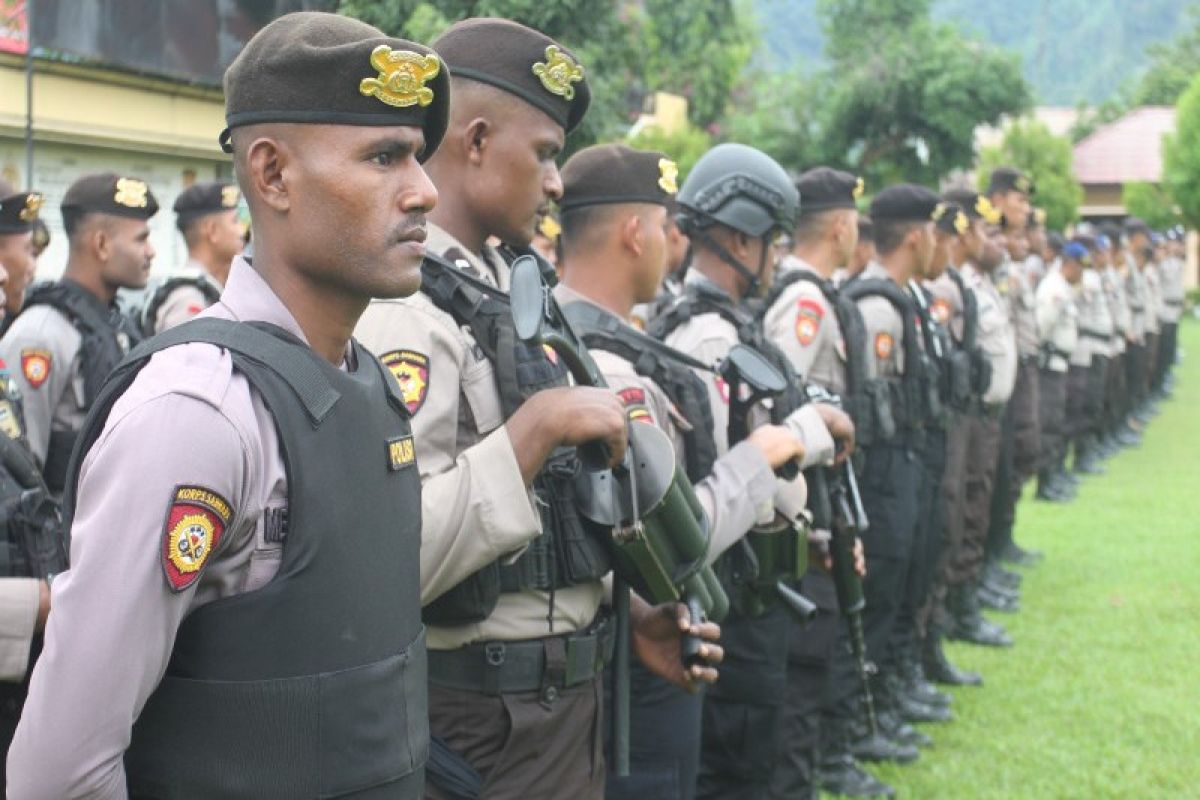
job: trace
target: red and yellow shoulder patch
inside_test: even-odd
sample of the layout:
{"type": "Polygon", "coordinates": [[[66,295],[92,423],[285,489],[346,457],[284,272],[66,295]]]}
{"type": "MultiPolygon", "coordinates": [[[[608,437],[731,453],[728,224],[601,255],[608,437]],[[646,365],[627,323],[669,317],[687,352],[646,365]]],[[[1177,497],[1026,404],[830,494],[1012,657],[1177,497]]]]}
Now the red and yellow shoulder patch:
{"type": "Polygon", "coordinates": [[[952,317],[953,311],[950,302],[942,298],[935,298],[930,305],[930,312],[934,320],[943,325],[948,324],[952,317]]]}
{"type": "Polygon", "coordinates": [[[797,338],[801,345],[808,346],[815,341],[825,311],[819,303],[809,298],[803,298],[798,301],[795,328],[797,338]]]}
{"type": "Polygon", "coordinates": [[[43,349],[22,349],[21,354],[21,365],[23,375],[32,388],[37,389],[47,380],[50,374],[52,365],[52,359],[50,351],[43,349]]]}
{"type": "Polygon", "coordinates": [[[395,377],[401,390],[403,399],[410,415],[415,414],[422,406],[428,394],[430,366],[428,357],[421,353],[409,350],[396,350],[383,354],[380,358],[381,362],[390,370],[395,377]]]}
{"type": "Polygon", "coordinates": [[[621,399],[627,411],[629,421],[653,424],[653,419],[649,411],[644,390],[636,387],[628,387],[618,391],[618,395],[621,399]]]}
{"type": "Polygon", "coordinates": [[[178,486],[174,491],[164,527],[161,551],[161,560],[168,587],[175,592],[183,591],[195,583],[218,546],[233,515],[232,507],[221,495],[209,489],[198,486],[178,486]]]}
{"type": "Polygon", "coordinates": [[[881,360],[885,360],[891,357],[894,349],[894,340],[891,334],[885,332],[881,332],[876,335],[874,343],[876,356],[881,360]]]}

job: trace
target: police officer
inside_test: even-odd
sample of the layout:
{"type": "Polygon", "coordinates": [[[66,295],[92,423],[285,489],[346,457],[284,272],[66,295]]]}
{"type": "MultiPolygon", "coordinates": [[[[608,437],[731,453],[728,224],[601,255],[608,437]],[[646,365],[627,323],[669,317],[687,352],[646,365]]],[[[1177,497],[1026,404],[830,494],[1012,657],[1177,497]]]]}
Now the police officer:
{"type": "Polygon", "coordinates": [[[1114,330],[1113,319],[1101,272],[1107,268],[1109,254],[1098,238],[1088,236],[1077,240],[1088,248],[1090,258],[1084,269],[1077,296],[1079,340],[1071,363],[1072,369],[1082,369],[1086,360],[1086,377],[1083,381],[1083,398],[1079,406],[1078,424],[1073,435],[1074,451],[1073,470],[1083,474],[1102,474],[1100,442],[1105,388],[1108,382],[1108,374],[1114,330]]]}
{"type": "MultiPolygon", "coordinates": [[[[446,125],[448,79],[433,52],[342,16],[302,13],[280,17],[257,34],[225,73],[227,146],[259,234],[255,261],[236,260],[221,301],[195,321],[159,336],[114,373],[88,419],[69,477],[65,513],[72,520],[72,568],[53,582],[53,613],[10,760],[10,797],[124,797],[213,797],[421,797],[427,741],[424,637],[419,616],[424,550],[421,538],[420,487],[407,411],[395,381],[349,334],[371,297],[409,294],[419,286],[424,214],[437,198],[419,162],[437,149],[446,125]]],[[[472,529],[460,537],[457,568],[473,571],[527,539],[484,539],[472,529]]]]}
{"type": "Polygon", "coordinates": [[[155,251],[149,241],[148,221],[159,207],[147,184],[137,179],[106,173],[81,177],[65,193],[62,204],[64,227],[70,242],[70,252],[62,280],[33,288],[28,294],[24,309],[0,341],[0,358],[12,365],[24,400],[28,441],[52,490],[63,490],[68,460],[79,429],[104,379],[139,337],[137,329],[114,305],[117,289],[144,287],[155,251]]]}
{"type": "Polygon", "coordinates": [[[1184,251],[1184,234],[1181,226],[1168,230],[1165,257],[1160,262],[1162,306],[1160,310],[1161,330],[1159,367],[1155,379],[1155,394],[1160,400],[1170,396],[1171,375],[1177,354],[1178,344],[1178,325],[1183,313],[1185,296],[1184,277],[1186,266],[1184,251]]]}
{"type": "Polygon", "coordinates": [[[242,252],[245,231],[238,217],[238,206],[241,196],[237,184],[216,181],[193,184],[180,194],[173,206],[176,217],[176,225],[188,247],[188,261],[182,273],[169,278],[156,288],[142,312],[142,324],[146,335],[153,335],[190,319],[217,301],[227,278],[234,257],[242,252]]]}
{"type": "MultiPolygon", "coordinates": [[[[601,675],[612,634],[609,616],[601,608],[609,565],[603,543],[582,526],[571,479],[580,466],[574,447],[601,438],[618,461],[624,454],[626,415],[619,399],[609,390],[568,386],[565,365],[541,348],[523,345],[517,340],[507,299],[510,248],[526,249],[549,203],[562,195],[556,157],[587,109],[590,97],[585,68],[574,55],[541,33],[507,20],[480,18],[455,24],[433,44],[453,76],[454,94],[446,142],[427,167],[441,197],[429,225],[422,291],[404,302],[380,300],[368,309],[356,333],[397,376],[413,419],[424,491],[424,540],[441,541],[441,529],[470,522],[479,538],[516,537],[535,541],[467,577],[456,572],[453,549],[430,566],[424,616],[430,632],[430,725],[460,770],[478,773],[486,797],[509,798],[533,794],[596,797],[602,794],[605,774],[599,726],[601,675]],[[493,236],[510,246],[502,252],[486,243],[493,236]]],[[[685,673],[679,661],[679,623],[675,606],[653,609],[634,603],[634,629],[660,660],[646,665],[684,684],[716,675],[700,665],[685,673]]],[[[431,781],[426,793],[441,798],[444,790],[431,781]]]]}
{"type": "Polygon", "coordinates": [[[1132,216],[1124,223],[1125,255],[1125,288],[1130,311],[1129,346],[1127,350],[1127,385],[1129,404],[1128,421],[1137,431],[1148,422],[1148,376],[1150,367],[1149,344],[1152,329],[1150,319],[1152,313],[1151,296],[1147,281],[1146,271],[1152,256],[1149,227],[1144,221],[1132,216]]]}
{"type": "Polygon", "coordinates": [[[1129,343],[1127,337],[1131,322],[1131,312],[1129,308],[1125,281],[1121,269],[1124,264],[1124,256],[1120,249],[1121,231],[1116,225],[1108,224],[1102,228],[1103,232],[1099,238],[1100,248],[1104,251],[1106,264],[1101,273],[1102,283],[1113,323],[1113,333],[1110,343],[1111,360],[1105,390],[1103,434],[1101,441],[1101,455],[1106,458],[1113,456],[1123,447],[1135,445],[1140,437],[1127,424],[1127,351],[1129,343]]]}
{"type": "Polygon", "coordinates": [[[1078,242],[1069,242],[1063,249],[1060,268],[1048,274],[1037,292],[1037,312],[1041,351],[1039,385],[1041,389],[1039,415],[1041,422],[1042,456],[1039,468],[1037,498],[1061,503],[1073,497],[1064,490],[1064,484],[1058,476],[1065,472],[1064,465],[1068,443],[1068,427],[1069,365],[1078,340],[1078,312],[1075,302],[1075,288],[1081,281],[1084,262],[1090,260],[1086,248],[1078,242]]]}
{"type": "MultiPolygon", "coordinates": [[[[804,455],[800,442],[786,426],[763,425],[717,459],[706,388],[685,362],[691,361],[638,332],[627,321],[636,303],[654,300],[669,262],[666,217],[676,192],[674,163],[660,153],[635,150],[621,145],[597,145],[578,152],[563,167],[562,225],[563,280],[554,293],[591,351],[610,388],[621,398],[631,423],[654,423],[672,437],[679,460],[696,480],[695,491],[711,523],[709,561],[714,559],[753,526],[763,505],[770,505],[777,484],[773,469],[804,455]]],[[[692,798],[699,763],[702,696],[691,695],[634,665],[631,731],[632,774],[625,779],[610,773],[606,798],[692,798]]]]}
{"type": "MultiPolygon", "coordinates": [[[[794,228],[799,196],[783,168],[759,150],[740,144],[722,144],[707,152],[693,168],[678,195],[681,226],[691,241],[693,255],[682,293],[650,327],[650,332],[704,364],[719,363],[739,341],[765,353],[785,375],[792,373],[786,358],[768,343],[742,301],[764,293],[774,272],[773,245],[777,233],[794,228]]],[[[724,659],[721,680],[706,696],[703,714],[703,750],[697,798],[764,798],[778,756],[783,719],[779,700],[786,692],[788,635],[792,618],[776,603],[762,610],[736,606],[723,624],[724,659]]],[[[773,421],[788,425],[801,439],[807,451],[801,467],[832,462],[835,439],[853,440],[849,417],[831,406],[819,404],[798,405],[795,386],[774,400],[773,421]]],[[[738,399],[720,376],[701,374],[709,390],[719,453],[729,449],[729,418],[738,399]]],[[[777,513],[792,518],[803,509],[804,492],[795,495],[798,481],[782,485],[775,499],[775,513],[769,507],[760,522],[778,528],[777,513]]]]}
{"type": "MultiPolygon", "coordinates": [[[[20,391],[6,363],[0,362],[0,501],[6,509],[16,509],[24,498],[25,507],[41,511],[36,520],[10,510],[0,518],[0,553],[0,688],[0,754],[6,754],[18,721],[27,686],[28,669],[40,648],[40,636],[48,614],[50,593],[46,578],[65,568],[65,551],[61,541],[56,509],[49,498],[27,443],[20,391]],[[30,501],[39,494],[45,502],[31,506],[30,501]]],[[[0,179],[0,285],[15,298],[19,308],[27,277],[33,270],[33,230],[43,198],[37,192],[16,192],[13,187],[0,179]]]]}
{"type": "Polygon", "coordinates": [[[1031,208],[1025,230],[1028,247],[1028,252],[1023,263],[1023,270],[1027,279],[1035,289],[1040,283],[1053,259],[1048,261],[1045,254],[1048,246],[1048,239],[1045,227],[1046,213],[1044,209],[1038,208],[1031,208]]]}
{"type": "MultiPolygon", "coordinates": [[[[847,350],[832,280],[837,270],[844,270],[857,249],[860,226],[857,202],[864,188],[861,180],[846,172],[819,166],[802,174],[796,182],[802,200],[789,254],[785,256],[765,303],[763,319],[764,335],[786,355],[796,372],[807,381],[843,398],[848,393],[847,359],[858,354],[847,350]]],[[[864,770],[845,747],[821,747],[821,708],[838,638],[838,608],[831,578],[813,564],[803,584],[807,593],[819,604],[818,617],[804,629],[792,628],[789,645],[784,745],[772,776],[770,797],[812,797],[818,786],[831,793],[852,796],[888,796],[893,790],[864,770]]]]}

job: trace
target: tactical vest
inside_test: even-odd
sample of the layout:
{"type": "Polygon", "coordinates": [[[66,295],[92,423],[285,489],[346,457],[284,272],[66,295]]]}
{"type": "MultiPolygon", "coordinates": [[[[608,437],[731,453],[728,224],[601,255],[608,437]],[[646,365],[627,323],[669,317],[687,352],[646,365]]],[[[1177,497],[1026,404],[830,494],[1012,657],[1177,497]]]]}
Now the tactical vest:
{"type": "MultiPolygon", "coordinates": [[[[854,418],[857,442],[864,447],[880,444],[895,444],[916,448],[922,444],[922,428],[927,399],[922,368],[923,359],[917,339],[913,303],[901,288],[889,280],[865,278],[844,286],[840,292],[849,302],[857,304],[861,299],[872,296],[884,297],[894,308],[902,319],[905,374],[898,377],[876,377],[865,381],[862,394],[863,402],[854,418]]],[[[865,325],[851,333],[843,332],[848,352],[852,350],[865,356],[872,344],[867,341],[867,331],[865,325]]]]}
{"type": "MultiPolygon", "coordinates": [[[[100,299],[73,281],[63,281],[35,286],[27,296],[22,312],[36,305],[49,305],[65,315],[81,336],[79,360],[84,380],[84,409],[90,409],[106,379],[133,345],[141,341],[140,333],[128,318],[114,307],[104,305],[100,299]]],[[[43,473],[49,488],[57,494],[64,489],[69,460],[78,435],[76,431],[51,429],[43,473]]]]}
{"type": "Polygon", "coordinates": [[[949,401],[951,375],[948,358],[953,351],[947,329],[932,318],[928,303],[929,296],[924,288],[914,282],[909,284],[909,294],[916,309],[920,324],[922,368],[922,395],[924,400],[923,413],[927,423],[941,426],[945,424],[946,407],[949,401]]]}
{"type": "Polygon", "coordinates": [[[178,289],[185,287],[195,288],[202,293],[208,306],[214,305],[220,300],[221,291],[212,281],[202,276],[194,275],[178,275],[167,279],[153,293],[140,314],[141,335],[147,338],[155,335],[158,313],[171,294],[178,289]]]}
{"type": "Polygon", "coordinates": [[[955,409],[962,410],[983,397],[991,384],[992,364],[978,342],[979,316],[978,299],[973,291],[967,287],[960,273],[952,267],[947,269],[947,274],[955,284],[962,298],[964,323],[962,340],[951,359],[951,389],[950,402],[955,409]]]}
{"type": "Polygon", "coordinates": [[[260,394],[273,419],[287,468],[289,513],[279,573],[262,588],[195,608],[180,624],[167,671],[134,724],[124,766],[133,798],[210,798],[421,797],[428,742],[425,641],[419,615],[420,482],[415,460],[395,457],[395,446],[411,454],[409,417],[395,381],[365,349],[353,342],[354,371],[336,369],[291,335],[270,324],[201,319],[174,328],[131,353],[104,386],[88,416],[72,459],[64,508],[68,525],[74,513],[81,461],[101,433],[112,407],[155,352],[187,342],[207,342],[230,350],[235,367],[260,394]]]}
{"type": "MultiPolygon", "coordinates": [[[[492,614],[501,594],[531,590],[550,591],[552,604],[554,590],[597,581],[611,570],[610,556],[596,532],[579,515],[574,478],[581,466],[574,448],[560,448],[552,454],[532,484],[542,519],[542,532],[514,563],[492,562],[424,607],[423,615],[426,623],[449,626],[480,622],[492,614]]],[[[508,419],[528,398],[543,389],[568,385],[566,366],[550,358],[545,349],[523,343],[515,332],[508,295],[439,257],[427,254],[422,266],[422,291],[461,326],[468,326],[480,350],[493,365],[504,418],[508,419]]]]}
{"type": "Polygon", "coordinates": [[[661,388],[691,426],[691,431],[680,431],[685,445],[685,473],[694,484],[710,475],[717,456],[717,446],[713,435],[714,421],[707,388],[693,370],[706,370],[710,367],[638,331],[611,314],[586,301],[565,305],[563,312],[589,349],[607,351],[631,363],[637,373],[661,388]]]}

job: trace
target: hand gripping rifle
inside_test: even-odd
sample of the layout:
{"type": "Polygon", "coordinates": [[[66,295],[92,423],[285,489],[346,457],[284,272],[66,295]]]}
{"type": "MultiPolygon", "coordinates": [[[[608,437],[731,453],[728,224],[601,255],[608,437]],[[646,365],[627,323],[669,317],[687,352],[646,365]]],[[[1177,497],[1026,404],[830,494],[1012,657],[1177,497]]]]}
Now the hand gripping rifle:
{"type": "MultiPolygon", "coordinates": [[[[614,561],[613,602],[616,620],[616,643],[614,655],[613,727],[618,775],[629,775],[629,592],[630,587],[649,603],[684,602],[693,621],[723,619],[730,603],[714,573],[706,564],[710,533],[707,519],[687,477],[678,469],[673,446],[666,434],[654,425],[632,424],[628,426],[629,444],[624,461],[610,470],[608,449],[598,442],[580,449],[581,469],[575,480],[581,515],[605,538],[614,561]]],[[[567,366],[578,385],[606,387],[603,376],[554,299],[549,287],[556,282],[552,269],[530,256],[522,256],[512,264],[510,300],[516,334],[523,342],[551,347],[567,366]]],[[[684,637],[682,658],[687,667],[702,662],[699,637],[684,637]]]]}

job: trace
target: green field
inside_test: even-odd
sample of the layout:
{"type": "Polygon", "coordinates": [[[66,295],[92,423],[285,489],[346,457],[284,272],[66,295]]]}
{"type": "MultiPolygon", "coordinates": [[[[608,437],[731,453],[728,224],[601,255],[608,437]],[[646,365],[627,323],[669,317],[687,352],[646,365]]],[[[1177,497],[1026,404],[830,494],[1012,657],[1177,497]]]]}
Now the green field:
{"type": "Polygon", "coordinates": [[[1020,614],[999,616],[1017,641],[1015,647],[1004,652],[956,644],[947,650],[955,662],[985,674],[984,688],[955,690],[955,722],[924,727],[936,741],[916,765],[873,769],[904,798],[1130,798],[1200,798],[1200,468],[1200,323],[1184,324],[1180,343],[1187,356],[1177,371],[1175,395],[1151,424],[1140,449],[1124,452],[1108,463],[1108,474],[1087,480],[1074,504],[1056,505],[1032,502],[1030,490],[1018,513],[1018,541],[1046,553],[1044,562],[1026,573],[1020,614]]]}

